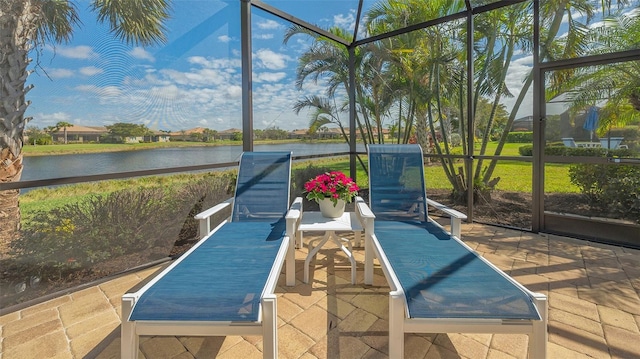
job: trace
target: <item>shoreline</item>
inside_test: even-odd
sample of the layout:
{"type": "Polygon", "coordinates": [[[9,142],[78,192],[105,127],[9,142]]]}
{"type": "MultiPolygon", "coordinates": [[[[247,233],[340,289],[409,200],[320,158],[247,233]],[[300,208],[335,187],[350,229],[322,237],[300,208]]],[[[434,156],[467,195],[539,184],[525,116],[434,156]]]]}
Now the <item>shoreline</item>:
{"type": "MultiPolygon", "coordinates": [[[[23,157],[29,157],[63,155],[70,155],[96,153],[118,152],[148,150],[167,148],[196,147],[242,146],[242,141],[224,141],[211,143],[197,142],[180,142],[149,143],[131,144],[66,144],[44,145],[32,146],[34,145],[27,145],[23,147],[23,157]]],[[[342,140],[303,140],[293,139],[291,140],[275,140],[255,141],[254,144],[262,145],[294,143],[342,143],[342,140]]]]}

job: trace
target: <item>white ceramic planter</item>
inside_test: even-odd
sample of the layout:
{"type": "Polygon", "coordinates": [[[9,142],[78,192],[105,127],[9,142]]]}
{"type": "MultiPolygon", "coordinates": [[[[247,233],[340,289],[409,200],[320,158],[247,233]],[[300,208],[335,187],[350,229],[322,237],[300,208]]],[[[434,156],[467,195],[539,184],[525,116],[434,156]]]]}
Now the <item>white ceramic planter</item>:
{"type": "Polygon", "coordinates": [[[344,212],[345,208],[345,201],[340,199],[337,200],[337,204],[334,206],[333,202],[330,199],[326,198],[320,201],[319,204],[320,210],[323,216],[329,218],[337,218],[342,216],[344,212]]]}

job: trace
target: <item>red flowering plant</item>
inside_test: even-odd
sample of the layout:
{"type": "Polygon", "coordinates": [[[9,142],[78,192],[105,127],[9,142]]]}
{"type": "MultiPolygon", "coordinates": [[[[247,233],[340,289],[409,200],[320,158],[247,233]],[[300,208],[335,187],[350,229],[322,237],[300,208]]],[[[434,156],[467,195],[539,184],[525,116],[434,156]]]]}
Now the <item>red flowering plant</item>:
{"type": "Polygon", "coordinates": [[[310,180],[305,183],[306,198],[318,202],[325,198],[329,198],[335,206],[340,198],[349,204],[357,194],[358,188],[357,184],[343,173],[338,171],[332,171],[321,174],[310,180]]]}

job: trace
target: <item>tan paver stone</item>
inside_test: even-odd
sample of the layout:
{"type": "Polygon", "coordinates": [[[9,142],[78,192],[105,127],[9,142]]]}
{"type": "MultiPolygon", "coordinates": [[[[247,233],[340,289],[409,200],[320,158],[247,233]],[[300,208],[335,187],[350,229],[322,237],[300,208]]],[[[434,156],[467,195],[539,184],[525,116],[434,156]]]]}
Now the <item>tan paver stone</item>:
{"type": "Polygon", "coordinates": [[[599,314],[597,310],[597,306],[592,302],[564,295],[556,292],[551,292],[548,299],[550,309],[553,308],[576,314],[595,321],[599,321],[599,314]]]}
{"type": "Polygon", "coordinates": [[[260,359],[264,357],[261,351],[253,345],[245,341],[241,341],[234,346],[229,350],[216,357],[219,359],[237,359],[241,358],[246,359],[260,359]]]}
{"type": "Polygon", "coordinates": [[[106,297],[110,299],[115,298],[119,298],[125,293],[141,281],[136,275],[129,275],[124,277],[123,277],[110,281],[104,283],[99,286],[101,290],[105,293],[106,297]]]}
{"type": "Polygon", "coordinates": [[[117,327],[120,323],[120,319],[114,311],[105,311],[93,316],[89,316],[84,320],[65,327],[67,328],[67,334],[72,341],[75,338],[83,335],[95,329],[105,325],[115,324],[117,327]]]}
{"type": "Polygon", "coordinates": [[[389,324],[387,320],[382,319],[378,319],[372,326],[367,329],[365,333],[362,333],[361,340],[366,344],[377,351],[384,353],[388,356],[389,332],[389,324]]]}
{"type": "Polygon", "coordinates": [[[108,344],[101,352],[96,355],[95,359],[121,359],[121,344],[120,337],[117,337],[108,344]]]}
{"type": "Polygon", "coordinates": [[[364,290],[350,301],[354,306],[365,310],[373,314],[379,318],[388,319],[389,306],[388,301],[388,296],[371,290],[364,290]]]}
{"type": "MultiPolygon", "coordinates": [[[[59,316],[58,311],[54,308],[43,310],[34,315],[22,316],[20,320],[11,321],[3,325],[3,336],[6,338],[26,330],[30,330],[30,329],[40,325],[45,322],[55,321],[59,321],[59,316]]],[[[16,313],[17,316],[21,313],[16,313]]]]}
{"type": "Polygon", "coordinates": [[[502,245],[492,254],[486,254],[485,258],[493,263],[500,268],[504,270],[510,270],[512,267],[515,260],[526,260],[527,256],[527,253],[520,251],[515,247],[502,245]]]}
{"type": "Polygon", "coordinates": [[[387,359],[388,357],[388,355],[377,350],[372,348],[371,348],[361,357],[364,359],[387,359]]]}
{"type": "Polygon", "coordinates": [[[604,324],[624,329],[631,332],[640,332],[638,325],[633,315],[623,311],[616,308],[612,308],[602,305],[598,305],[598,311],[599,311],[602,324],[604,324]]]}
{"type": "MultiPolygon", "coordinates": [[[[560,345],[555,343],[549,342],[547,348],[547,357],[550,359],[558,358],[563,359],[583,359],[588,358],[584,353],[572,350],[560,345]]],[[[611,357],[608,354],[598,358],[606,359],[611,357]]]]}
{"type": "Polygon", "coordinates": [[[32,315],[41,311],[45,311],[52,308],[56,308],[63,304],[71,301],[71,295],[65,295],[36,305],[23,309],[20,312],[23,318],[32,315]]]}
{"type": "Polygon", "coordinates": [[[114,332],[119,327],[120,323],[116,321],[100,326],[95,329],[88,332],[83,335],[73,338],[70,341],[71,353],[77,358],[82,358],[92,350],[104,339],[114,332]]]}
{"type": "Polygon", "coordinates": [[[545,253],[541,253],[537,252],[536,253],[532,253],[528,255],[527,254],[526,260],[529,262],[535,263],[541,265],[545,265],[545,266],[549,264],[549,255],[545,253]]]}
{"type": "Polygon", "coordinates": [[[307,352],[308,353],[304,353],[300,358],[301,359],[318,359],[317,357],[312,354],[307,352]]]}
{"type": "Polygon", "coordinates": [[[445,335],[440,334],[435,338],[434,344],[441,346],[458,353],[463,357],[474,358],[485,358],[488,352],[488,346],[464,335],[455,333],[450,333],[445,335]]]}
{"type": "Polygon", "coordinates": [[[34,341],[41,337],[64,329],[58,319],[47,320],[28,327],[21,331],[17,332],[13,331],[9,334],[4,333],[4,339],[2,342],[4,348],[9,349],[19,346],[30,341],[34,341]]]}
{"type": "Polygon", "coordinates": [[[64,304],[59,307],[60,317],[65,326],[70,326],[76,323],[83,321],[90,316],[94,316],[106,311],[113,312],[113,308],[108,301],[102,292],[98,290],[98,287],[94,287],[97,291],[83,291],[83,295],[77,296],[73,295],[73,300],[64,304]]]}
{"type": "MultiPolygon", "coordinates": [[[[451,350],[436,344],[432,344],[428,349],[425,359],[459,359],[462,357],[455,351],[451,351],[451,350]]],[[[406,357],[406,351],[405,354],[406,357]]]]}
{"type": "Polygon", "coordinates": [[[287,297],[282,296],[277,299],[277,313],[280,318],[287,322],[291,321],[294,318],[300,314],[304,311],[300,306],[293,302],[287,297]]]}
{"type": "MultiPolygon", "coordinates": [[[[339,338],[339,349],[340,351],[339,356],[335,357],[335,358],[354,359],[362,358],[364,354],[370,350],[370,347],[358,339],[349,335],[341,335],[339,338]]],[[[334,358],[333,355],[329,357],[334,358]]]]}
{"type": "Polygon", "coordinates": [[[608,294],[612,294],[630,297],[631,298],[638,298],[638,295],[635,289],[631,283],[626,277],[616,280],[598,278],[594,277],[590,277],[590,289],[603,292],[608,294]]]}
{"type": "Polygon", "coordinates": [[[183,353],[185,350],[184,346],[181,343],[176,337],[166,337],[153,337],[146,341],[140,344],[140,348],[147,358],[172,358],[177,355],[183,353]]]}
{"type": "Polygon", "coordinates": [[[631,358],[640,358],[640,339],[640,333],[629,331],[616,327],[605,325],[604,330],[605,336],[612,358],[618,358],[622,359],[631,358]]]}
{"type": "Polygon", "coordinates": [[[487,357],[486,359],[526,359],[526,353],[525,356],[519,357],[513,356],[498,350],[491,348],[490,348],[488,352],[487,357]]]}
{"type": "Polygon", "coordinates": [[[563,323],[567,325],[573,326],[577,328],[599,336],[603,335],[602,327],[599,320],[595,321],[579,315],[571,313],[561,310],[554,310],[549,313],[549,320],[563,323]]]}
{"type": "Polygon", "coordinates": [[[342,332],[362,332],[364,335],[364,330],[372,325],[378,318],[374,315],[360,308],[356,308],[355,310],[350,313],[347,317],[338,324],[338,329],[342,332]]]}
{"type": "Polygon", "coordinates": [[[243,340],[240,336],[231,336],[227,337],[221,336],[214,336],[212,337],[178,337],[178,339],[188,351],[193,356],[200,359],[211,358],[216,358],[217,355],[230,349],[243,340]]]}
{"type": "Polygon", "coordinates": [[[278,343],[279,351],[279,356],[283,358],[297,358],[310,349],[314,344],[314,340],[308,336],[292,326],[285,326],[279,329],[278,335],[280,339],[278,343]]]}
{"type": "Polygon", "coordinates": [[[0,328],[8,323],[19,320],[21,317],[19,310],[15,312],[9,313],[2,316],[0,316],[0,328]]]}
{"type": "Polygon", "coordinates": [[[60,355],[69,355],[69,350],[68,341],[63,331],[59,330],[23,343],[23,344],[15,346],[4,346],[3,354],[3,358],[36,358],[40,359],[51,358],[60,355]]]}
{"type": "Polygon", "coordinates": [[[356,307],[349,303],[345,301],[338,298],[332,297],[331,300],[323,301],[317,303],[318,306],[324,309],[329,313],[336,316],[341,319],[346,318],[356,307]]]}
{"type": "Polygon", "coordinates": [[[579,297],[581,300],[590,301],[593,303],[597,303],[622,310],[635,315],[640,315],[640,300],[636,297],[632,298],[624,295],[620,295],[602,290],[582,287],[578,287],[579,297]]]}
{"type": "MultiPolygon", "coordinates": [[[[172,359],[192,359],[196,358],[190,353],[188,352],[184,352],[180,354],[177,354],[179,355],[173,357],[172,359]]],[[[211,358],[210,356],[209,358],[211,358]]]]}
{"type": "Polygon", "coordinates": [[[263,340],[262,336],[254,335],[244,335],[246,336],[241,336],[242,339],[253,345],[257,347],[260,347],[263,340]]]}
{"type": "Polygon", "coordinates": [[[573,284],[585,284],[589,283],[586,269],[582,267],[575,266],[570,264],[558,264],[551,266],[544,266],[538,267],[537,273],[546,277],[552,280],[558,281],[562,281],[573,284]]]}
{"type": "Polygon", "coordinates": [[[549,279],[544,276],[536,274],[516,272],[512,272],[511,275],[517,281],[528,289],[534,292],[544,293],[545,294],[549,292],[549,279]]]}
{"type": "Polygon", "coordinates": [[[290,322],[297,329],[308,336],[315,341],[319,340],[327,335],[328,331],[336,327],[338,324],[339,319],[335,316],[330,314],[325,310],[317,306],[312,306],[299,315],[290,322]]]}
{"type": "Polygon", "coordinates": [[[294,296],[287,295],[287,299],[288,298],[294,302],[299,306],[304,309],[306,309],[317,303],[317,302],[321,300],[326,299],[326,292],[317,290],[308,291],[298,294],[300,295],[292,295],[294,296]]]}
{"type": "Polygon", "coordinates": [[[549,341],[567,348],[571,350],[579,352],[594,358],[608,358],[609,354],[607,345],[603,337],[579,329],[571,325],[554,321],[550,321],[548,325],[549,341]]]}

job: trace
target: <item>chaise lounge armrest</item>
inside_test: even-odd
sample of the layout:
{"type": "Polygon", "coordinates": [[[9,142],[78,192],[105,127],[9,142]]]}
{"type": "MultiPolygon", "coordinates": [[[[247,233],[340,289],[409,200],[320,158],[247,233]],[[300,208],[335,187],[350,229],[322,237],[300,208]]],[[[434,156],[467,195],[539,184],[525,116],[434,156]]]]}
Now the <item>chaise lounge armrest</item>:
{"type": "Polygon", "coordinates": [[[444,213],[449,215],[451,228],[450,229],[450,233],[457,238],[461,238],[461,221],[467,219],[467,215],[428,198],[426,200],[427,205],[431,206],[444,213]]]}
{"type": "Polygon", "coordinates": [[[199,228],[200,240],[206,237],[212,232],[210,220],[210,217],[224,209],[228,207],[232,204],[234,200],[232,197],[194,216],[195,219],[199,221],[199,228]]]}

